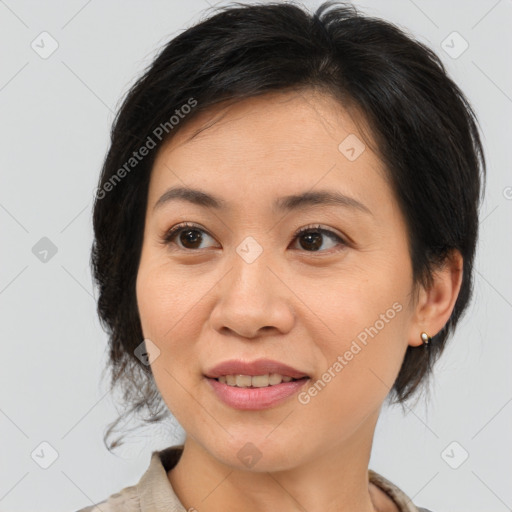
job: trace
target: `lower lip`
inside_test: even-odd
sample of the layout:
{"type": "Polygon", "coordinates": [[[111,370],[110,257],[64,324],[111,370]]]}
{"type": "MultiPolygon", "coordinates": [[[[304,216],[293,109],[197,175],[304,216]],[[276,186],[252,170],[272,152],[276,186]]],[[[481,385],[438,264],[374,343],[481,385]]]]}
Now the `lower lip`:
{"type": "Polygon", "coordinates": [[[206,378],[212,388],[219,398],[227,405],[235,409],[248,410],[259,410],[269,408],[278,404],[295,394],[310,380],[307,378],[286,382],[271,386],[259,388],[246,388],[230,386],[211,378],[206,378]]]}

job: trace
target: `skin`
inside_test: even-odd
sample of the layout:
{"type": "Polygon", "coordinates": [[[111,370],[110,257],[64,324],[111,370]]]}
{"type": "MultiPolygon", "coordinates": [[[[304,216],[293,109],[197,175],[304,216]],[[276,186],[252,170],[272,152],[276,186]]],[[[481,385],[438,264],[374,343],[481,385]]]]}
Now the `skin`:
{"type": "Polygon", "coordinates": [[[364,140],[353,118],[330,96],[310,90],[301,92],[273,93],[208,110],[184,126],[157,154],[150,181],[143,246],[136,286],[137,299],[144,336],[153,342],[148,347],[155,382],[166,404],[187,433],[184,451],[176,467],[168,472],[169,481],[185,508],[211,512],[230,510],[261,511],[397,511],[389,497],[368,481],[368,467],[374,433],[381,406],[398,374],[407,346],[420,346],[422,330],[434,336],[450,317],[462,280],[462,259],[456,251],[436,274],[432,288],[413,294],[412,268],[408,250],[405,222],[380,160],[369,145],[355,161],[348,160],[337,147],[351,132],[364,140]],[[403,307],[335,376],[307,405],[299,402],[296,395],[264,411],[231,409],[217,398],[202,374],[222,361],[238,358],[247,361],[263,358],[279,360],[310,375],[314,384],[366,327],[373,326],[396,302],[403,307]],[[333,205],[305,206],[294,212],[274,212],[270,206],[277,197],[322,189],[335,190],[358,200],[372,210],[370,214],[351,208],[333,205]],[[153,206],[168,188],[176,186],[199,189],[230,202],[228,210],[218,211],[181,200],[172,201],[153,211],[153,206]],[[199,225],[202,241],[184,246],[179,234],[168,246],[161,242],[170,228],[185,221],[199,225]],[[304,236],[293,238],[297,229],[317,224],[338,234],[346,244],[324,234],[315,252],[304,236]],[[250,265],[235,250],[247,236],[252,236],[264,250],[250,265]],[[236,455],[248,441],[257,447],[262,457],[249,469],[236,455]]]}

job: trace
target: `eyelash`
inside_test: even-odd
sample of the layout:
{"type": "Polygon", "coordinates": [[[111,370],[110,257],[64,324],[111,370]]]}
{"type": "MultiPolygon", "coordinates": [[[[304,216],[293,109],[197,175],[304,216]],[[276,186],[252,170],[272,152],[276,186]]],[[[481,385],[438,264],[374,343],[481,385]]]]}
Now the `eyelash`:
{"type": "MultiPolygon", "coordinates": [[[[330,253],[339,251],[348,245],[346,241],[333,231],[323,228],[319,225],[310,225],[296,231],[293,237],[292,242],[305,233],[314,232],[318,232],[338,241],[343,247],[339,249],[331,250],[310,251],[304,250],[305,252],[314,253],[330,253]]],[[[207,234],[211,237],[208,232],[199,226],[188,222],[184,222],[173,227],[166,232],[163,237],[161,243],[166,246],[168,246],[173,243],[174,238],[182,231],[189,229],[193,229],[207,234]]],[[[182,248],[178,246],[179,250],[195,252],[193,251],[201,251],[201,249],[192,249],[182,248]]]]}

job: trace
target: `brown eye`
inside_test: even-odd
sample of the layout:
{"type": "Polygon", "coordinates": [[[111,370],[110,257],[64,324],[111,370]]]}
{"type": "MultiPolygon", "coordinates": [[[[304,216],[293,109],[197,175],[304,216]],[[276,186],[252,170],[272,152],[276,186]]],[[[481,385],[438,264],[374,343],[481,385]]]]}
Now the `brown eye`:
{"type": "Polygon", "coordinates": [[[200,245],[202,240],[202,236],[199,230],[195,229],[186,229],[179,231],[179,239],[181,244],[187,248],[194,248],[192,249],[198,248],[198,245],[200,245]]]}
{"type": "MultiPolygon", "coordinates": [[[[294,239],[299,243],[300,248],[308,252],[332,252],[331,249],[341,245],[341,249],[347,245],[343,239],[333,231],[317,226],[310,226],[300,230],[294,235],[294,239]],[[325,247],[326,241],[331,241],[330,247],[325,247]]],[[[173,227],[167,232],[163,238],[162,243],[169,246],[176,245],[179,249],[188,250],[195,250],[202,249],[201,244],[209,239],[214,240],[205,230],[193,224],[184,223],[173,227]]]]}
{"type": "Polygon", "coordinates": [[[323,252],[339,244],[346,245],[342,238],[332,231],[322,228],[318,226],[300,229],[296,234],[295,237],[303,249],[309,252],[319,251],[325,242],[325,237],[337,243],[335,243],[326,249],[319,252],[323,252]]]}
{"type": "Polygon", "coordinates": [[[163,243],[166,245],[176,244],[179,248],[192,250],[197,249],[201,249],[200,245],[205,239],[209,238],[214,239],[202,229],[192,224],[185,223],[176,226],[170,229],[164,236],[163,243]]]}

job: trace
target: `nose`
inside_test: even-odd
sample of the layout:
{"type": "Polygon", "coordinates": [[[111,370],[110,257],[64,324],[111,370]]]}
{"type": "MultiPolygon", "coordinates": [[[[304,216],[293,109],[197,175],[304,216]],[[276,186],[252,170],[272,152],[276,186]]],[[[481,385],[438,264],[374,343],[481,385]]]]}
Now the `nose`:
{"type": "Polygon", "coordinates": [[[292,301],[294,296],[292,292],[286,285],[286,281],[266,258],[262,255],[250,264],[237,255],[233,258],[233,268],[221,279],[216,288],[217,294],[210,319],[213,328],[222,334],[231,334],[246,338],[253,338],[269,335],[285,334],[293,328],[295,317],[292,301]]]}

